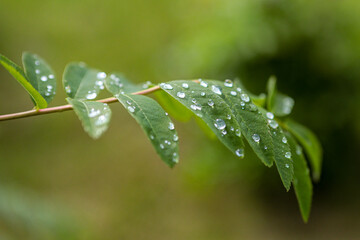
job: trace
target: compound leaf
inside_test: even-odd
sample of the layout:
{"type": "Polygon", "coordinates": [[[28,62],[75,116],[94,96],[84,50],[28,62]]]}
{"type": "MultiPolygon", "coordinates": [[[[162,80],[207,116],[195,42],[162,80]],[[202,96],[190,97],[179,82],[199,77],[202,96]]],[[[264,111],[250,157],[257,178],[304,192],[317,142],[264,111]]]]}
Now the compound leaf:
{"type": "Polygon", "coordinates": [[[178,138],[174,125],[166,113],[156,101],[151,98],[141,95],[119,94],[115,95],[119,101],[135,119],[143,129],[150,140],[156,151],[160,156],[163,161],[171,167],[173,167],[179,161],[178,138]]]}
{"type": "Polygon", "coordinates": [[[289,133],[286,133],[287,138],[292,152],[292,156],[294,167],[294,177],[293,184],[295,192],[298,202],[301,214],[304,222],[307,222],[310,214],[312,197],[312,184],[307,164],[301,148],[297,143],[293,136],[289,133]]]}
{"type": "Polygon", "coordinates": [[[244,144],[242,140],[240,126],[232,110],[226,101],[218,94],[208,88],[206,82],[202,82],[201,84],[191,81],[178,80],[160,84],[161,88],[203,120],[211,129],[215,133],[219,140],[235,154],[240,157],[244,157],[244,144]]]}
{"type": "Polygon", "coordinates": [[[106,77],[106,73],[100,71],[96,69],[89,68],[86,64],[82,63],[69,63],[66,67],[64,72],[63,79],[63,84],[66,92],[69,97],[73,99],[84,100],[91,100],[96,98],[100,90],[104,89],[104,81],[106,77]]]}
{"type": "Polygon", "coordinates": [[[36,108],[39,109],[45,108],[47,107],[47,103],[45,99],[43,97],[32,85],[28,80],[25,73],[22,69],[22,68],[4,56],[0,54],[0,64],[3,65],[6,70],[19,82],[30,95],[32,99],[34,102],[36,108]]]}
{"type": "Polygon", "coordinates": [[[82,123],[84,129],[92,138],[96,139],[100,137],[108,128],[109,123],[111,118],[111,111],[109,107],[106,103],[97,102],[93,101],[84,101],[75,99],[67,98],[66,100],[71,104],[75,112],[82,123]]]}
{"type": "Polygon", "coordinates": [[[309,161],[312,168],[313,174],[313,179],[317,181],[320,177],[321,173],[322,157],[322,148],[320,142],[312,131],[304,126],[290,119],[287,119],[284,124],[287,130],[292,133],[302,146],[303,146],[306,153],[309,158],[309,161]]]}

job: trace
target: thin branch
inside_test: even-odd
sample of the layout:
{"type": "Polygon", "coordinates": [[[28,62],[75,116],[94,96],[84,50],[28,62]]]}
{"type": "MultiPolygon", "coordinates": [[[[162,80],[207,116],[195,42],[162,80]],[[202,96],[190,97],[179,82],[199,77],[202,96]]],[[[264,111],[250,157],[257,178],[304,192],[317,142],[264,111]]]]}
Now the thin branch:
{"type": "MultiPolygon", "coordinates": [[[[35,109],[22,112],[12,113],[10,114],[0,115],[0,121],[12,120],[13,119],[23,118],[40,115],[66,111],[71,110],[73,109],[71,105],[62,105],[60,106],[53,107],[42,109],[35,109]]],[[[144,90],[132,93],[134,95],[144,95],[149,94],[156,91],[160,89],[160,87],[159,86],[155,86],[144,90]]],[[[119,101],[114,97],[110,97],[112,98],[101,99],[103,100],[99,100],[96,102],[109,103],[107,104],[112,103],[119,101]]]]}

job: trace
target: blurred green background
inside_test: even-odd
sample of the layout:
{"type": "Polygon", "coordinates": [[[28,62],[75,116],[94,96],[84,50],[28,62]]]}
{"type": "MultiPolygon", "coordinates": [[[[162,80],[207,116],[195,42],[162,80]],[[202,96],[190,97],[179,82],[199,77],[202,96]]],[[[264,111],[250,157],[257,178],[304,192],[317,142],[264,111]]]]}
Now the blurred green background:
{"type": "MultiPolygon", "coordinates": [[[[257,239],[360,239],[360,173],[360,158],[358,153],[360,144],[360,2],[355,0],[332,1],[240,0],[102,0],[54,0],[50,1],[0,0],[0,52],[20,64],[22,51],[28,50],[45,58],[53,67],[57,74],[59,86],[63,68],[69,61],[83,61],[106,72],[121,71],[135,82],[151,81],[155,83],[175,79],[211,78],[220,79],[240,77],[251,90],[257,93],[265,91],[265,83],[272,73],[278,77],[279,90],[293,97],[296,102],[293,117],[310,128],[319,136],[324,148],[323,176],[320,182],[315,184],[313,208],[308,225],[302,222],[293,191],[286,193],[274,168],[265,168],[252,154],[240,161],[217,142],[208,139],[193,122],[176,124],[180,136],[181,164],[170,170],[158,157],[138,125],[119,104],[112,104],[113,118],[109,131],[99,140],[95,141],[87,137],[73,111],[0,123],[0,239],[257,239]]],[[[30,98],[3,68],[0,72],[0,112],[4,114],[33,108],[30,98]]],[[[60,88],[51,106],[64,104],[65,93],[60,88]]]]}

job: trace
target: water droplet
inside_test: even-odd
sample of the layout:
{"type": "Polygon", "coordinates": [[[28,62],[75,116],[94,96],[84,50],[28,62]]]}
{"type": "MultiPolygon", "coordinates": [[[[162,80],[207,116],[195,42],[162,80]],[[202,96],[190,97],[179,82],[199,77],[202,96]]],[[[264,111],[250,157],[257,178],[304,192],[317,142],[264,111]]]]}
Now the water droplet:
{"type": "Polygon", "coordinates": [[[267,118],[270,119],[274,119],[274,114],[270,112],[267,112],[266,115],[267,118]]]}
{"type": "Polygon", "coordinates": [[[200,80],[200,85],[206,88],[207,86],[208,88],[208,83],[204,82],[205,81],[200,80]]]}
{"type": "Polygon", "coordinates": [[[206,94],[205,92],[201,92],[200,95],[204,97],[206,94]]]}
{"type": "Polygon", "coordinates": [[[131,101],[127,100],[126,102],[128,105],[132,105],[131,101]]]}
{"type": "Polygon", "coordinates": [[[243,91],[242,90],[242,89],[238,87],[236,90],[239,92],[243,91]]]}
{"type": "Polygon", "coordinates": [[[96,86],[97,86],[101,89],[104,89],[104,84],[103,80],[99,80],[95,82],[96,86]]]}
{"type": "Polygon", "coordinates": [[[241,93],[241,99],[245,102],[249,102],[250,100],[249,96],[247,94],[243,93],[242,95],[241,93]]]}
{"type": "Polygon", "coordinates": [[[86,96],[87,99],[95,99],[97,95],[97,93],[96,92],[92,92],[90,90],[86,96]]]}
{"type": "Polygon", "coordinates": [[[243,107],[246,105],[245,102],[241,101],[240,105],[243,107]]]}
{"type": "Polygon", "coordinates": [[[164,143],[168,145],[171,145],[171,142],[167,140],[165,140],[164,143]]]}
{"type": "Polygon", "coordinates": [[[285,164],[285,167],[288,168],[290,167],[289,164],[285,164]]]}
{"type": "Polygon", "coordinates": [[[211,99],[208,100],[208,104],[210,107],[214,107],[214,101],[211,99]]]}
{"type": "Polygon", "coordinates": [[[168,114],[169,113],[165,112],[165,115],[168,116],[168,114]]]}
{"type": "Polygon", "coordinates": [[[127,109],[132,113],[136,112],[135,111],[135,107],[131,106],[128,106],[127,109]]]}
{"type": "Polygon", "coordinates": [[[268,120],[268,122],[271,128],[276,129],[278,127],[278,123],[274,120],[268,120]]]}
{"type": "Polygon", "coordinates": [[[225,120],[220,119],[216,119],[214,125],[217,129],[221,130],[225,129],[226,125],[227,124],[223,121],[225,120]]]}
{"type": "Polygon", "coordinates": [[[258,143],[260,142],[260,136],[257,134],[253,134],[252,137],[255,142],[258,143]]]}
{"type": "Polygon", "coordinates": [[[52,94],[49,92],[45,92],[45,96],[50,96],[52,94]]]}
{"type": "Polygon", "coordinates": [[[36,74],[40,74],[40,70],[38,69],[36,69],[35,72],[36,74]]]}
{"type": "Polygon", "coordinates": [[[171,130],[174,130],[175,128],[174,124],[171,122],[169,122],[169,126],[167,127],[171,130]]]}
{"type": "Polygon", "coordinates": [[[235,153],[238,157],[243,158],[244,156],[244,149],[237,149],[235,152],[235,153]]]}
{"type": "Polygon", "coordinates": [[[183,88],[188,89],[189,87],[190,86],[186,83],[183,83],[182,86],[183,88]]]}
{"type": "Polygon", "coordinates": [[[181,92],[177,92],[177,97],[182,98],[182,99],[185,98],[185,93],[181,92]]]}
{"type": "Polygon", "coordinates": [[[226,79],[224,83],[224,86],[229,87],[233,87],[233,82],[231,80],[227,79],[226,79]]]}
{"type": "Polygon", "coordinates": [[[38,60],[36,60],[35,63],[35,65],[40,65],[40,61],[38,60]]]}
{"type": "Polygon", "coordinates": [[[173,139],[173,141],[176,141],[174,142],[178,141],[179,138],[178,135],[174,134],[173,139]]]}
{"type": "Polygon", "coordinates": [[[52,91],[53,87],[52,85],[47,85],[47,91],[50,92],[52,91]]]}
{"type": "Polygon", "coordinates": [[[170,84],[162,83],[160,85],[163,89],[168,90],[172,90],[173,88],[170,84]]]}
{"type": "Polygon", "coordinates": [[[257,106],[252,103],[250,103],[249,106],[249,110],[253,112],[257,111],[259,109],[256,107],[257,106]]]}
{"type": "Polygon", "coordinates": [[[291,157],[291,153],[290,152],[286,152],[285,155],[286,158],[290,159],[291,157]]]}
{"type": "Polygon", "coordinates": [[[236,96],[237,94],[237,92],[236,91],[232,91],[229,93],[233,96],[236,96]]]}
{"type": "Polygon", "coordinates": [[[221,132],[223,137],[224,136],[228,133],[227,132],[224,128],[221,132]]]}
{"type": "Polygon", "coordinates": [[[231,120],[231,115],[229,113],[226,118],[229,120],[231,120]]]}
{"type": "Polygon", "coordinates": [[[154,136],[152,135],[150,135],[150,139],[153,140],[154,138],[154,136]]]}
{"type": "Polygon", "coordinates": [[[45,82],[46,81],[48,80],[47,76],[41,76],[40,80],[45,82]]]}
{"type": "Polygon", "coordinates": [[[286,144],[287,142],[287,138],[285,136],[282,138],[282,142],[286,144]]]}
{"type": "Polygon", "coordinates": [[[192,103],[196,104],[197,103],[196,99],[193,98],[191,101],[192,101],[192,103]]]}
{"type": "Polygon", "coordinates": [[[105,115],[101,115],[101,117],[100,115],[95,123],[95,125],[99,125],[97,126],[105,124],[107,121],[107,117],[106,119],[105,115]]]}
{"type": "Polygon", "coordinates": [[[176,163],[180,162],[179,161],[179,157],[177,153],[173,153],[173,156],[172,161],[176,163]]]}
{"type": "Polygon", "coordinates": [[[100,110],[95,110],[97,109],[92,108],[89,113],[89,115],[88,113],[89,117],[92,117],[90,118],[98,116],[100,114],[100,110]]]}
{"type": "Polygon", "coordinates": [[[231,126],[230,129],[232,131],[236,130],[234,128],[234,127],[231,126]]]}
{"type": "Polygon", "coordinates": [[[236,129],[235,132],[236,136],[240,137],[241,135],[241,131],[238,129],[236,129]]]}
{"type": "Polygon", "coordinates": [[[105,79],[107,75],[106,74],[105,72],[101,72],[97,73],[97,78],[100,79],[105,79]]]}
{"type": "Polygon", "coordinates": [[[190,106],[191,109],[196,110],[201,110],[202,108],[202,107],[198,105],[194,105],[194,104],[190,106]]]}
{"type": "Polygon", "coordinates": [[[214,85],[213,86],[212,84],[211,89],[215,94],[221,95],[222,94],[221,90],[218,86],[214,85]]]}
{"type": "Polygon", "coordinates": [[[66,94],[67,92],[68,94],[71,93],[71,89],[69,85],[65,87],[66,94]]]}
{"type": "Polygon", "coordinates": [[[264,149],[267,150],[269,148],[266,146],[264,146],[264,149]]]}
{"type": "Polygon", "coordinates": [[[164,145],[162,144],[159,145],[161,149],[164,149],[164,145]]]}
{"type": "Polygon", "coordinates": [[[297,155],[301,155],[302,153],[302,149],[298,144],[296,147],[296,153],[297,155]]]}

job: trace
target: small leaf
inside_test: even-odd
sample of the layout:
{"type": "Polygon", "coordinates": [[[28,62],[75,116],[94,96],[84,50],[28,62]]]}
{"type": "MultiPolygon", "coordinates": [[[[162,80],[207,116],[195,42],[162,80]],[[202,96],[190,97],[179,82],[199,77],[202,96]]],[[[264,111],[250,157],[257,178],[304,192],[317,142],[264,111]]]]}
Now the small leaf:
{"type": "Polygon", "coordinates": [[[154,94],[157,100],[162,107],[175,119],[182,122],[186,122],[190,120],[193,115],[193,113],[187,108],[172,97],[166,92],[162,91],[158,91],[154,93],[154,94]]]}
{"type": "Polygon", "coordinates": [[[307,222],[310,214],[312,197],[312,184],[307,164],[301,148],[290,133],[286,134],[292,153],[293,157],[292,156],[294,167],[294,177],[293,184],[298,202],[300,209],[301,214],[304,222],[307,222]]]}
{"type": "Polygon", "coordinates": [[[120,94],[121,92],[128,93],[133,93],[139,91],[144,90],[144,88],[138,85],[136,85],[131,82],[126,78],[125,78],[123,74],[119,73],[112,73],[106,78],[105,83],[105,85],[108,91],[114,95],[120,94]]]}
{"type": "Polygon", "coordinates": [[[267,109],[272,112],[278,117],[282,117],[286,116],[290,114],[294,105],[294,100],[290,97],[277,91],[276,86],[276,79],[273,75],[269,80],[267,86],[268,91],[267,104],[267,109]]]}
{"type": "Polygon", "coordinates": [[[240,126],[240,129],[248,143],[256,154],[266,166],[272,166],[274,159],[274,150],[273,141],[268,128],[266,119],[260,114],[257,106],[252,101],[246,90],[242,89],[236,82],[230,84],[230,79],[227,83],[216,81],[207,81],[209,84],[209,88],[215,89],[217,88],[221,89],[221,95],[219,95],[230,107],[234,114],[240,126]]]}
{"type": "Polygon", "coordinates": [[[267,118],[268,128],[270,132],[273,143],[274,149],[274,155],[275,163],[279,173],[281,179],[287,191],[290,189],[294,174],[292,154],[288,141],[282,129],[276,121],[272,113],[268,112],[264,109],[259,107],[260,111],[265,118],[267,118]]]}
{"type": "Polygon", "coordinates": [[[108,105],[104,103],[92,101],[84,101],[75,99],[67,98],[66,100],[71,104],[75,112],[81,121],[84,129],[92,138],[96,139],[100,137],[108,128],[109,123],[111,118],[111,111],[108,105]]]}
{"type": "Polygon", "coordinates": [[[104,89],[104,80],[106,77],[106,73],[100,71],[96,69],[89,68],[83,63],[71,63],[66,66],[63,77],[63,84],[66,92],[69,97],[74,99],[83,100],[91,100],[96,98],[100,90],[104,89]]]}
{"type": "Polygon", "coordinates": [[[4,56],[0,54],[0,64],[2,64],[8,71],[25,89],[30,95],[35,104],[37,109],[47,108],[47,103],[46,101],[41,95],[31,84],[28,80],[24,72],[20,67],[10,60],[4,56]]]}
{"type": "Polygon", "coordinates": [[[238,122],[229,105],[216,93],[208,87],[205,87],[196,82],[179,80],[177,81],[173,81],[166,83],[160,84],[161,88],[203,120],[204,120],[211,130],[215,133],[219,140],[235,154],[240,157],[243,157],[243,154],[238,154],[243,152],[244,144],[241,138],[241,131],[238,122]]]}
{"type": "Polygon", "coordinates": [[[139,95],[135,95],[119,94],[114,96],[116,96],[120,102],[136,120],[145,132],[157,152],[165,163],[172,167],[177,163],[179,159],[178,140],[178,136],[173,123],[165,112],[157,102],[151,98],[145,96],[139,95]]]}
{"type": "Polygon", "coordinates": [[[41,58],[37,55],[26,52],[24,52],[22,56],[23,65],[25,70],[26,75],[28,79],[31,84],[42,96],[47,102],[49,104],[55,95],[56,91],[56,79],[53,71],[49,65],[41,58]]]}
{"type": "Polygon", "coordinates": [[[312,168],[313,174],[313,178],[315,181],[319,180],[321,174],[322,158],[322,148],[320,143],[315,134],[310,130],[304,126],[290,119],[289,119],[285,121],[285,128],[290,132],[291,132],[304,148],[306,153],[309,158],[309,161],[312,168]]]}

